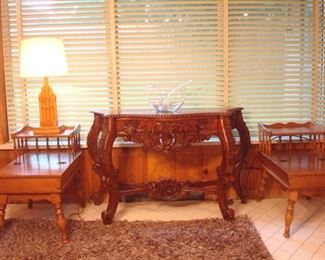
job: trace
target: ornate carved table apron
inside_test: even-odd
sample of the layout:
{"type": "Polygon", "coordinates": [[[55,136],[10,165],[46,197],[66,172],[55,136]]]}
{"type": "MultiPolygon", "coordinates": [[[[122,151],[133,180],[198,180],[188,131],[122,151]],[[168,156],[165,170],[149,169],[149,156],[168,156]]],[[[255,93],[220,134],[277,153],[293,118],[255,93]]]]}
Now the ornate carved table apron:
{"type": "MultiPolygon", "coordinates": [[[[220,139],[223,155],[221,164],[217,171],[217,191],[218,203],[224,219],[229,220],[234,218],[234,211],[227,206],[226,189],[228,184],[232,184],[244,204],[245,196],[240,185],[239,177],[250,146],[249,132],[242,117],[242,108],[223,109],[192,111],[186,110],[173,114],[158,114],[153,111],[121,111],[114,113],[110,113],[103,111],[92,111],[94,118],[93,124],[88,135],[88,150],[94,162],[94,171],[101,176],[101,187],[94,197],[95,203],[100,204],[104,193],[108,190],[109,198],[107,209],[101,213],[104,224],[110,224],[113,220],[121,195],[133,193],[130,191],[122,190],[118,182],[118,171],[114,166],[112,160],[112,148],[114,140],[121,136],[124,140],[142,144],[145,149],[151,149],[158,151],[179,150],[188,145],[206,140],[215,135],[220,139]],[[237,129],[240,139],[240,146],[236,145],[231,129],[237,129]]],[[[179,182],[172,180],[163,180],[159,182],[145,184],[142,189],[136,191],[152,193],[156,190],[166,189],[173,190],[172,194],[160,196],[164,199],[175,198],[182,190],[189,191],[196,185],[190,182],[179,182]]],[[[199,187],[204,186],[201,181],[199,187]]]]}

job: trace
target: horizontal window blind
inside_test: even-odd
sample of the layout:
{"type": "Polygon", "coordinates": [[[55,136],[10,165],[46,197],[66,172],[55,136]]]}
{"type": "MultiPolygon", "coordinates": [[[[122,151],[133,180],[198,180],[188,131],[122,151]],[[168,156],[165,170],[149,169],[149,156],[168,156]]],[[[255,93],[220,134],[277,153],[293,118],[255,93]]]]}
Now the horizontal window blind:
{"type": "Polygon", "coordinates": [[[31,79],[21,80],[19,74],[19,41],[23,38],[49,36],[59,37],[63,39],[68,63],[68,74],[61,77],[50,77],[49,81],[57,97],[59,122],[70,126],[79,122],[82,126],[83,136],[85,136],[92,122],[92,116],[88,111],[94,108],[108,108],[112,106],[109,69],[107,28],[106,1],[92,1],[88,0],[60,1],[45,0],[41,1],[14,0],[2,1],[2,19],[4,27],[5,61],[8,113],[10,131],[14,132],[22,125],[27,123],[34,126],[39,126],[38,95],[43,84],[43,79],[31,79]]]}
{"type": "Polygon", "coordinates": [[[154,88],[164,89],[177,86],[187,81],[192,80],[185,86],[186,98],[183,108],[214,107],[222,106],[224,97],[223,88],[223,6],[222,1],[210,0],[203,1],[191,0],[182,1],[150,0],[140,0],[136,1],[124,0],[116,0],[116,14],[118,54],[117,58],[121,107],[129,109],[138,108],[148,108],[148,96],[154,88]]]}
{"type": "Polygon", "coordinates": [[[244,107],[244,117],[251,131],[251,135],[255,135],[258,121],[269,123],[281,121],[302,121],[311,120],[313,113],[320,122],[325,123],[324,110],[325,80],[324,63],[324,0],[230,0],[175,0],[93,0],[45,0],[41,1],[25,0],[1,0],[1,10],[8,116],[10,133],[24,124],[39,125],[38,94],[43,83],[43,79],[32,79],[22,80],[19,76],[19,43],[21,39],[36,36],[56,36],[64,39],[69,69],[67,76],[49,78],[50,83],[56,93],[58,102],[59,122],[70,125],[80,122],[84,139],[94,118],[88,111],[95,108],[106,109],[127,109],[150,108],[148,102],[149,86],[163,89],[176,86],[190,80],[186,88],[186,98],[183,108],[212,108],[227,105],[244,107]],[[319,13],[319,19],[314,19],[313,1],[319,13]],[[314,83],[316,92],[312,92],[314,83]],[[313,74],[312,66],[316,66],[313,74]]]}
{"type": "Polygon", "coordinates": [[[320,123],[325,124],[325,0],[318,0],[316,8],[318,8],[316,17],[315,22],[317,25],[315,32],[315,40],[318,42],[315,42],[316,47],[315,64],[314,73],[317,75],[314,75],[315,79],[315,83],[316,93],[317,93],[315,102],[316,102],[317,115],[317,119],[320,123]]]}
{"type": "Polygon", "coordinates": [[[231,106],[241,106],[245,108],[245,115],[246,121],[253,134],[257,128],[257,123],[261,121],[267,123],[289,121],[304,121],[311,118],[311,92],[312,38],[313,24],[311,0],[275,0],[271,1],[255,0],[250,1],[232,0],[229,4],[229,97],[231,106]]]}

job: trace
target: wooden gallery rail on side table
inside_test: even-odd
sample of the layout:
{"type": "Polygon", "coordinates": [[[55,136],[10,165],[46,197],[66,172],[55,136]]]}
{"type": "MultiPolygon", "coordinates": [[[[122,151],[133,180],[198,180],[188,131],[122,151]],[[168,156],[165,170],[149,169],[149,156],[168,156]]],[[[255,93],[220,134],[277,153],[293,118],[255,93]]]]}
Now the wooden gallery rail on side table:
{"type": "Polygon", "coordinates": [[[88,135],[88,150],[94,162],[94,171],[101,176],[101,187],[94,197],[95,203],[100,204],[103,193],[108,189],[109,197],[107,209],[102,212],[102,219],[104,224],[110,224],[113,220],[118,204],[121,195],[146,192],[160,199],[177,199],[182,192],[201,189],[206,185],[211,186],[211,182],[179,182],[175,180],[165,180],[144,184],[142,188],[130,190],[122,190],[118,182],[118,171],[114,166],[112,160],[112,148],[114,140],[121,136],[124,140],[142,144],[144,148],[159,151],[179,150],[188,145],[210,139],[214,135],[218,137],[221,143],[223,156],[221,164],[217,171],[218,179],[214,182],[217,186],[218,203],[224,219],[229,220],[234,219],[234,211],[227,206],[226,186],[231,183],[244,204],[245,196],[241,188],[239,179],[250,145],[250,138],[248,130],[242,116],[242,108],[230,108],[213,110],[191,111],[184,110],[174,114],[158,114],[153,111],[125,111],[117,113],[107,113],[103,111],[92,111],[94,118],[93,124],[88,135]],[[231,130],[236,128],[240,137],[240,145],[237,146],[231,130]]]}

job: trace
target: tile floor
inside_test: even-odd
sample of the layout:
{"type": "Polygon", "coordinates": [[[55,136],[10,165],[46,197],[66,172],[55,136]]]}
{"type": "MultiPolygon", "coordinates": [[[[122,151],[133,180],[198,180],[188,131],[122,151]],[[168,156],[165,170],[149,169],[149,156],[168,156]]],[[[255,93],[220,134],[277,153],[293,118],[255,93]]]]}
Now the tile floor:
{"type": "MultiPolygon", "coordinates": [[[[305,260],[310,259],[325,259],[325,197],[316,197],[309,201],[302,197],[296,204],[295,216],[291,231],[292,235],[290,239],[283,238],[284,214],[286,206],[286,199],[282,198],[272,199],[265,199],[260,202],[251,200],[246,204],[241,204],[237,201],[231,206],[235,211],[236,215],[240,215],[247,214],[253,221],[267,247],[275,259],[290,259],[297,260],[301,259],[305,260]]],[[[121,220],[185,220],[199,218],[222,217],[216,202],[212,201],[190,201],[160,202],[148,201],[145,202],[120,203],[115,218],[121,220]]],[[[33,217],[42,217],[53,218],[54,214],[52,206],[48,204],[35,204],[32,210],[28,209],[26,205],[22,204],[12,204],[7,207],[6,214],[6,218],[33,217]]],[[[80,208],[77,204],[64,204],[65,217],[69,218],[89,220],[100,219],[101,211],[106,208],[105,204],[98,206],[89,203],[85,209],[80,208]]]]}

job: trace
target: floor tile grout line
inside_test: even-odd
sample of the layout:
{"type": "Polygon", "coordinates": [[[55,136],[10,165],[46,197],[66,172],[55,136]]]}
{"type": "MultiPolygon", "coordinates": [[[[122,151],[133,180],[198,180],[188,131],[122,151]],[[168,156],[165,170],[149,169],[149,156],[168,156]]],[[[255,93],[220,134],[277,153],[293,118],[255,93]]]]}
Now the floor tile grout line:
{"type": "MultiPolygon", "coordinates": [[[[322,222],[318,224],[318,225],[314,230],[308,237],[309,238],[304,239],[304,241],[300,246],[300,247],[296,249],[296,250],[292,255],[293,257],[295,253],[301,248],[302,248],[303,244],[305,244],[306,240],[308,240],[321,224],[322,222]]],[[[312,258],[318,250],[320,247],[320,245],[317,250],[315,250],[309,259],[313,259],[312,258]]],[[[322,208],[325,206],[323,205],[321,208],[322,208]]],[[[291,258],[292,257],[288,258],[291,259],[291,258]]],[[[325,222],[324,220],[323,222],[325,222]]]]}
{"type": "MultiPolygon", "coordinates": [[[[318,225],[317,228],[315,228],[314,232],[308,237],[310,238],[313,233],[315,233],[318,228],[324,223],[325,223],[325,220],[321,221],[318,225]]],[[[312,254],[312,258],[316,253],[322,246],[323,245],[325,245],[325,239],[322,244],[321,242],[321,245],[318,246],[317,250],[315,250],[313,256],[312,254]]],[[[319,209],[322,210],[322,208],[325,208],[325,205],[321,205],[323,206],[319,209]]],[[[305,241],[304,242],[305,244],[305,241]]]]}

